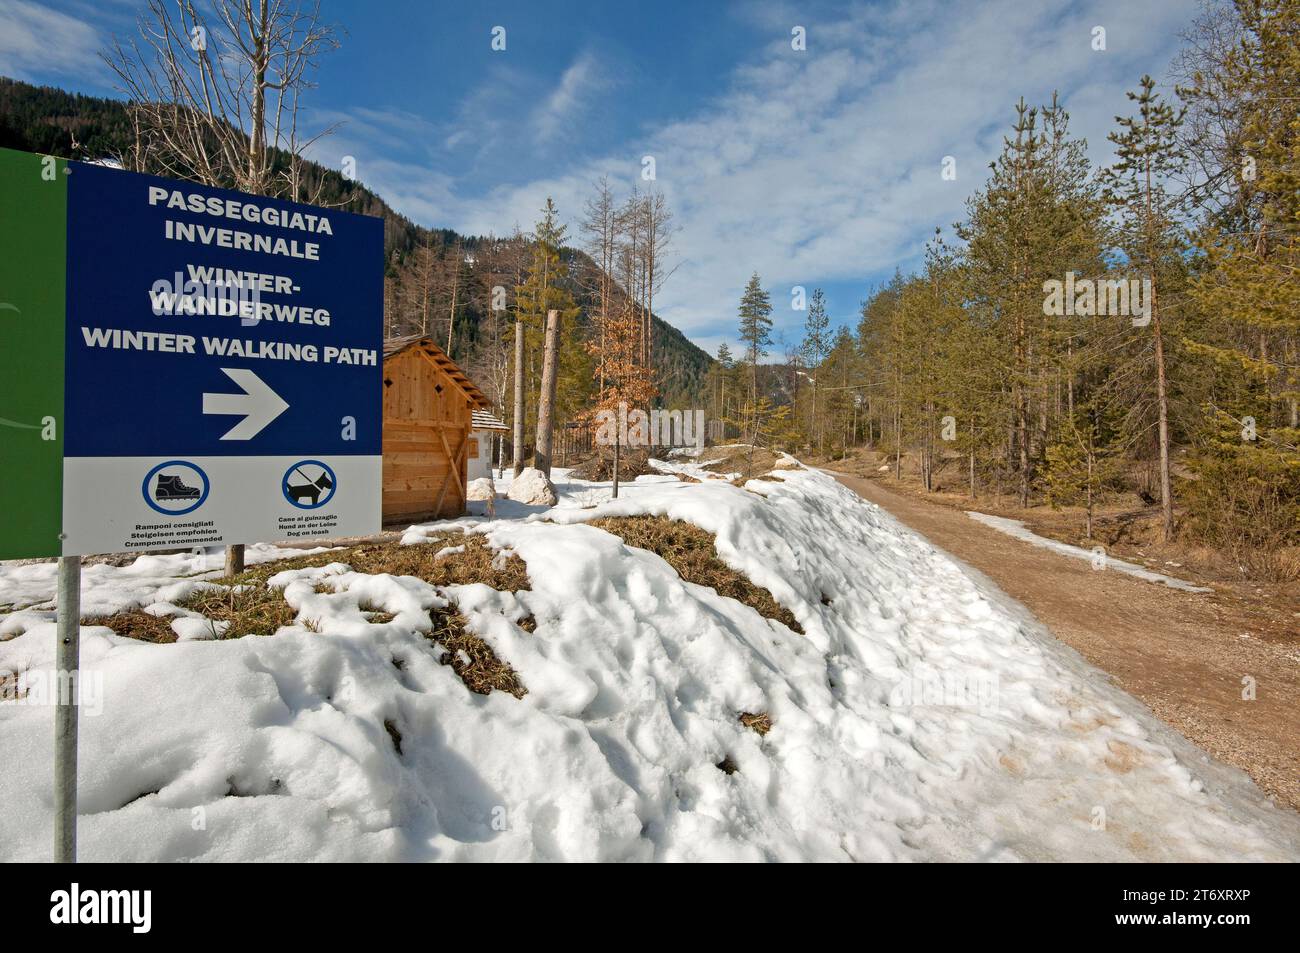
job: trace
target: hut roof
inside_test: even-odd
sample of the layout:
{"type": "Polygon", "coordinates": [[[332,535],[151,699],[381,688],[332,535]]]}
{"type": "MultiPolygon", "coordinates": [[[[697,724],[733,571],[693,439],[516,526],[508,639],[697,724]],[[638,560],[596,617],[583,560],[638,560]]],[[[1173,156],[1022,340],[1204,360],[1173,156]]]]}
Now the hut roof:
{"type": "Polygon", "coordinates": [[[384,343],[384,361],[414,348],[427,360],[453,380],[475,407],[480,410],[489,410],[493,405],[492,401],[480,391],[477,387],[451,358],[427,336],[418,334],[387,339],[384,343]]]}
{"type": "Polygon", "coordinates": [[[510,430],[504,422],[486,410],[476,410],[472,411],[472,430],[489,430],[507,432],[510,430]]]}

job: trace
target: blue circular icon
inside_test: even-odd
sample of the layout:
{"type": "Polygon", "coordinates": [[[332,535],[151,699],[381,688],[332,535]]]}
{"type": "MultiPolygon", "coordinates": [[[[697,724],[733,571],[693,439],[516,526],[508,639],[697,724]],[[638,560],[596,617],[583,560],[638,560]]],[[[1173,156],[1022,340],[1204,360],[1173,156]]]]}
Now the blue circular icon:
{"type": "Polygon", "coordinates": [[[156,466],[147,473],[142,484],[142,494],[146,503],[154,510],[165,515],[183,515],[198,509],[207,499],[210,488],[210,482],[205,472],[198,465],[182,460],[170,460],[156,466]]]}
{"type": "Polygon", "coordinates": [[[336,491],[337,482],[334,470],[323,462],[316,460],[303,460],[289,467],[282,479],[282,491],[286,500],[296,507],[304,509],[314,509],[322,507],[329,503],[336,491]]]}

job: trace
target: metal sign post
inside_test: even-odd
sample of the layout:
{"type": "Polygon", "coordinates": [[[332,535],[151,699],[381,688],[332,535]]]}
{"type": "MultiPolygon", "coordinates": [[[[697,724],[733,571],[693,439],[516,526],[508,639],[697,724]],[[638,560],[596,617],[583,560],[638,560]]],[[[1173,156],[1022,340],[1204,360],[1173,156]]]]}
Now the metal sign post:
{"type": "Polygon", "coordinates": [[[57,863],[76,863],[78,709],[80,701],[79,646],[80,582],[80,556],[63,556],[59,558],[57,590],[57,650],[56,655],[57,703],[55,711],[54,824],[54,858],[57,863]]]}

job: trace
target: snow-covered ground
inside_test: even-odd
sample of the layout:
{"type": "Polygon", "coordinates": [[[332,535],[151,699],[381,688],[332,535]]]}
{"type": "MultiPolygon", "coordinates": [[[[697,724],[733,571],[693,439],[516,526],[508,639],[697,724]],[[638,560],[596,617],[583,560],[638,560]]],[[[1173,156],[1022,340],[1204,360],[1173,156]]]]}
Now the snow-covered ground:
{"type": "MultiPolygon", "coordinates": [[[[80,855],[85,860],[556,860],[1300,860],[1300,817],[1271,806],[1242,773],[1212,762],[1045,631],[991,584],[822,473],[794,468],[738,488],[677,458],[673,465],[704,482],[644,476],[611,502],[607,486],[558,477],[559,504],[551,510],[500,500],[495,521],[472,517],[455,524],[526,561],[532,589],[515,595],[475,585],[438,589],[416,578],[360,575],[341,565],[282,573],[271,580],[299,612],[298,623],[265,637],[153,645],[83,628],[83,665],[102,688],[101,711],[82,717],[80,855]],[[689,521],[717,535],[719,556],[791,609],[806,634],[800,635],[711,590],[687,583],[662,559],[585,523],[596,517],[645,513],[689,521]],[[428,609],[450,599],[523,681],[527,696],[472,694],[425,640],[428,609]],[[769,713],[774,727],[763,738],[739,722],[740,712],[769,713]],[[396,614],[388,624],[367,622],[359,603],[396,614]],[[531,635],[512,622],[527,613],[537,620],[531,635]],[[402,735],[398,754],[384,723],[402,735]]],[[[0,860],[46,859],[51,843],[52,714],[48,706],[0,703],[0,860]]],[[[0,565],[0,604],[35,605],[0,622],[0,665],[37,684],[53,661],[52,567],[0,565]]],[[[92,567],[84,575],[86,613],[172,602],[203,580],[187,557],[141,557],[131,568],[92,567]]],[[[421,546],[439,524],[409,529],[403,542],[421,546]]]]}

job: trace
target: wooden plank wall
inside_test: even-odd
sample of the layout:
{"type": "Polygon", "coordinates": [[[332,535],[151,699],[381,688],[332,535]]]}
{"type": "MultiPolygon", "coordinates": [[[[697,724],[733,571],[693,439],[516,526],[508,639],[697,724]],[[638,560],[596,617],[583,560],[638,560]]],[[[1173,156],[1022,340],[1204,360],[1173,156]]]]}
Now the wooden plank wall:
{"type": "Polygon", "coordinates": [[[445,518],[463,515],[465,508],[466,459],[464,453],[472,415],[466,397],[449,378],[419,353],[418,345],[385,361],[383,460],[383,518],[445,518]]]}

